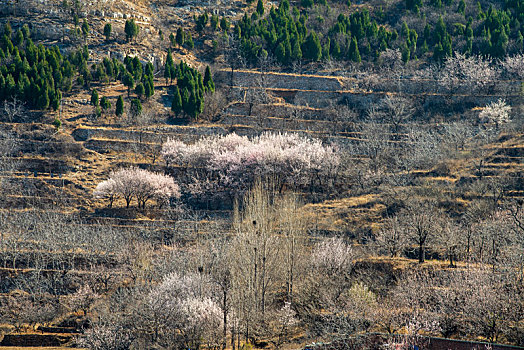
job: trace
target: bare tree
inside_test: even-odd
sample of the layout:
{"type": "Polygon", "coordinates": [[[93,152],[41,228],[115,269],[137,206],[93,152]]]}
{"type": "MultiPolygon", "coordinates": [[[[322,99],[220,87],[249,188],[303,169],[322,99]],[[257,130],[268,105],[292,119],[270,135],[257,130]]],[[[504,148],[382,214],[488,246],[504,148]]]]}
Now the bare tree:
{"type": "Polygon", "coordinates": [[[10,123],[14,121],[19,120],[25,113],[25,107],[22,101],[13,96],[10,100],[6,100],[3,105],[3,110],[6,121],[10,123]]]}
{"type": "Polygon", "coordinates": [[[222,91],[217,89],[214,93],[206,93],[205,98],[204,110],[201,116],[206,119],[212,121],[217,119],[215,118],[219,118],[224,109],[227,105],[227,98],[222,91]]]}
{"type": "Polygon", "coordinates": [[[404,231],[406,229],[400,221],[398,217],[389,217],[384,220],[384,223],[377,235],[375,236],[377,246],[385,251],[389,256],[394,257],[398,256],[408,245],[408,241],[407,236],[404,231]]]}
{"type": "Polygon", "coordinates": [[[456,154],[459,151],[463,151],[468,142],[473,136],[474,130],[472,125],[466,121],[458,121],[451,123],[444,126],[443,136],[443,140],[448,146],[449,150],[456,154]]]}
{"type": "Polygon", "coordinates": [[[440,221],[436,226],[437,229],[436,234],[436,244],[440,246],[444,251],[446,255],[449,260],[449,267],[455,267],[454,263],[458,258],[460,250],[464,248],[464,242],[463,227],[456,224],[452,218],[444,214],[442,214],[436,219],[440,221]]]}
{"type": "Polygon", "coordinates": [[[425,260],[425,252],[427,245],[435,239],[436,233],[436,227],[437,222],[436,217],[437,211],[435,207],[435,203],[415,200],[409,202],[400,219],[406,226],[406,233],[410,241],[417,246],[418,263],[423,263],[425,260]]]}

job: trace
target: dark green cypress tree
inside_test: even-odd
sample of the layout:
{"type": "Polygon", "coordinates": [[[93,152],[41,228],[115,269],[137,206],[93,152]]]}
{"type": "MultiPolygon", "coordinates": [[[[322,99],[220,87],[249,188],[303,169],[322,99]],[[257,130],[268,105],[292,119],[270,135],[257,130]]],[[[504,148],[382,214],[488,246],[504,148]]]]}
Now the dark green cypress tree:
{"type": "Polygon", "coordinates": [[[2,73],[0,71],[0,101],[5,99],[6,97],[4,89],[5,85],[5,79],[2,73]]]}
{"type": "Polygon", "coordinates": [[[186,45],[188,49],[193,49],[194,47],[194,43],[192,38],[191,33],[187,33],[187,37],[184,44],[186,45]]]}
{"type": "Polygon", "coordinates": [[[9,21],[6,21],[8,22],[4,25],[4,29],[3,32],[6,36],[10,38],[12,34],[12,28],[9,21]]]}
{"type": "Polygon", "coordinates": [[[30,38],[30,32],[29,28],[27,24],[24,24],[22,27],[22,32],[26,41],[28,39],[30,38]]]}
{"type": "Polygon", "coordinates": [[[151,62],[147,62],[145,70],[145,76],[153,76],[154,74],[154,68],[152,63],[151,62]]]}
{"type": "Polygon", "coordinates": [[[165,67],[164,72],[164,77],[166,80],[166,85],[168,81],[168,78],[171,82],[174,77],[173,75],[172,77],[173,65],[174,65],[171,53],[169,50],[167,55],[165,67]]]}
{"type": "Polygon", "coordinates": [[[42,110],[46,110],[49,106],[50,102],[49,95],[49,90],[47,84],[42,88],[41,87],[40,91],[37,103],[37,107],[42,110]]]}
{"type": "Polygon", "coordinates": [[[128,89],[128,98],[130,94],[130,90],[134,87],[135,81],[134,83],[134,79],[132,75],[128,73],[127,72],[123,79],[123,83],[128,89]]]}
{"type": "Polygon", "coordinates": [[[332,56],[337,59],[340,58],[341,54],[341,50],[340,45],[336,39],[332,47],[332,56]]]}
{"type": "Polygon", "coordinates": [[[303,57],[310,60],[315,61],[320,60],[322,53],[322,48],[319,40],[317,34],[313,31],[311,31],[308,36],[307,36],[302,48],[303,57]]]}
{"type": "Polygon", "coordinates": [[[190,94],[187,88],[185,87],[181,90],[182,108],[185,112],[189,114],[188,112],[189,110],[188,105],[189,107],[189,102],[190,94]]]}
{"type": "Polygon", "coordinates": [[[96,107],[99,105],[99,95],[96,89],[94,89],[92,90],[91,99],[91,104],[96,107]]]}
{"type": "Polygon", "coordinates": [[[50,105],[52,109],[56,111],[59,107],[60,105],[60,101],[62,97],[60,90],[56,90],[54,91],[50,91],[50,105]]]}
{"type": "Polygon", "coordinates": [[[135,92],[139,99],[143,98],[142,97],[145,93],[145,89],[143,83],[138,83],[135,88],[135,92]]]}
{"type": "Polygon", "coordinates": [[[284,43],[281,42],[277,47],[275,53],[276,58],[279,62],[284,63],[285,63],[286,55],[285,47],[284,43]]]}
{"type": "Polygon", "coordinates": [[[85,39],[86,37],[87,39],[88,32],[89,34],[89,28],[90,30],[88,23],[86,19],[84,19],[82,25],[82,33],[85,39]]]}
{"type": "Polygon", "coordinates": [[[137,24],[135,23],[134,19],[130,19],[132,20],[126,20],[125,25],[125,29],[126,39],[129,43],[129,41],[137,36],[139,32],[139,28],[137,24]]]}
{"type": "Polygon", "coordinates": [[[202,97],[198,95],[196,91],[192,91],[189,98],[188,109],[188,113],[193,119],[197,119],[200,114],[202,113],[203,109],[203,99],[202,97]]]}
{"type": "Polygon", "coordinates": [[[230,23],[227,19],[228,18],[222,17],[221,21],[220,22],[220,27],[224,32],[228,32],[229,29],[231,24],[230,23]]]}
{"type": "Polygon", "coordinates": [[[175,86],[174,96],[173,97],[172,101],[171,110],[178,116],[182,110],[183,108],[182,99],[178,86],[175,86]]]}
{"type": "Polygon", "coordinates": [[[119,116],[123,115],[124,109],[124,104],[123,97],[121,96],[119,96],[117,100],[115,114],[117,116],[119,116]]]}
{"type": "Polygon", "coordinates": [[[264,7],[263,0],[258,0],[257,5],[256,11],[261,17],[264,13],[264,7]]]}
{"type": "Polygon", "coordinates": [[[142,107],[141,103],[139,99],[133,99],[131,102],[130,111],[133,117],[135,117],[135,118],[141,115],[142,111],[142,107]]]}
{"type": "Polygon", "coordinates": [[[302,57],[302,51],[299,42],[298,38],[297,40],[295,40],[292,46],[292,48],[291,59],[294,61],[300,60],[302,57]]]}
{"type": "Polygon", "coordinates": [[[401,57],[403,62],[405,63],[409,62],[410,58],[410,50],[407,44],[405,42],[403,46],[402,45],[401,57]]]}
{"type": "Polygon", "coordinates": [[[212,92],[212,94],[215,90],[215,85],[213,81],[211,72],[209,66],[206,66],[206,68],[203,81],[204,86],[206,90],[212,92]]]}
{"type": "Polygon", "coordinates": [[[153,93],[150,82],[151,81],[147,80],[146,81],[144,84],[144,94],[147,100],[148,99],[153,95],[153,93]]]}
{"type": "Polygon", "coordinates": [[[111,104],[108,98],[104,96],[100,99],[100,105],[101,107],[104,112],[111,108],[111,104]]]}
{"type": "Polygon", "coordinates": [[[111,23],[106,23],[103,30],[104,31],[104,35],[106,39],[106,41],[109,41],[111,36],[112,28],[111,23]]]}
{"type": "Polygon", "coordinates": [[[214,14],[211,16],[210,25],[212,30],[215,31],[218,29],[219,22],[219,18],[218,15],[214,14]]]}
{"type": "Polygon", "coordinates": [[[330,44],[331,42],[329,38],[328,37],[324,46],[323,45],[322,54],[322,59],[325,60],[329,60],[330,58],[330,44]]]}
{"type": "Polygon", "coordinates": [[[359,63],[361,62],[361,58],[358,47],[358,43],[355,37],[353,37],[351,42],[349,50],[350,58],[353,61],[359,63]]]}
{"type": "Polygon", "coordinates": [[[9,97],[15,94],[16,90],[16,83],[12,75],[12,74],[9,73],[6,77],[5,88],[4,87],[6,97],[9,97]]]}
{"type": "Polygon", "coordinates": [[[14,41],[14,45],[17,46],[21,46],[24,41],[24,36],[21,30],[18,30],[15,35],[14,41]]]}
{"type": "Polygon", "coordinates": [[[180,47],[184,44],[185,40],[185,34],[182,28],[180,26],[177,30],[176,37],[176,42],[179,47],[180,47]]]}
{"type": "Polygon", "coordinates": [[[445,57],[443,48],[441,43],[439,41],[435,46],[433,52],[433,59],[438,62],[441,62],[443,59],[445,57]]]}

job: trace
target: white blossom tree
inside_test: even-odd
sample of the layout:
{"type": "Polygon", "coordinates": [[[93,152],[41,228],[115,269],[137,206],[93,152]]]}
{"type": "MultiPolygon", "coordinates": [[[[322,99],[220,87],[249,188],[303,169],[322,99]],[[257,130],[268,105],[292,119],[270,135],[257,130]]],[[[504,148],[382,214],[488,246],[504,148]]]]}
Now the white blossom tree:
{"type": "Polygon", "coordinates": [[[479,114],[479,119],[481,122],[495,125],[495,129],[498,129],[501,125],[509,122],[510,118],[511,106],[508,106],[504,100],[499,99],[498,101],[492,102],[484,107],[479,114]]]}
{"type": "Polygon", "coordinates": [[[98,323],[91,328],[85,331],[83,335],[78,338],[78,346],[92,350],[125,350],[129,349],[133,341],[133,337],[131,335],[129,330],[122,326],[109,323],[108,324],[98,323]]]}
{"type": "Polygon", "coordinates": [[[179,187],[174,181],[172,177],[158,173],[151,172],[143,169],[132,167],[134,168],[122,169],[112,172],[109,179],[99,183],[94,192],[95,198],[105,198],[109,200],[110,208],[117,197],[123,198],[126,203],[126,207],[129,207],[133,198],[136,198],[138,207],[144,209],[148,200],[155,199],[160,205],[170,198],[176,198],[180,197],[179,187]]]}
{"type": "Polygon", "coordinates": [[[222,320],[222,310],[210,297],[208,288],[210,283],[205,276],[190,273],[183,275],[175,272],[168,275],[145,296],[135,310],[137,328],[141,334],[149,336],[152,343],[168,348],[192,348],[196,349],[205,344],[211,347],[221,345],[222,320]]]}
{"type": "Polygon", "coordinates": [[[447,58],[439,74],[439,83],[451,94],[456,93],[456,89],[461,87],[468,91],[472,90],[483,91],[487,88],[493,85],[497,77],[498,72],[493,66],[492,59],[476,55],[468,56],[455,52],[455,54],[447,58]]]}
{"type": "Polygon", "coordinates": [[[520,80],[524,79],[524,54],[518,54],[514,56],[509,56],[505,57],[504,61],[502,61],[502,65],[507,78],[512,79],[520,79],[520,80]]]}

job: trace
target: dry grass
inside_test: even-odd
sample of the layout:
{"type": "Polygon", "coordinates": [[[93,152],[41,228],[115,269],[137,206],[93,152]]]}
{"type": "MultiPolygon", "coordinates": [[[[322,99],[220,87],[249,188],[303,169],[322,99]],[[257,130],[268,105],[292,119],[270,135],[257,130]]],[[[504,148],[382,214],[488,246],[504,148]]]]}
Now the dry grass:
{"type": "Polygon", "coordinates": [[[343,230],[349,227],[369,228],[373,230],[377,228],[380,220],[381,213],[385,207],[383,204],[378,203],[379,196],[375,194],[369,194],[360,196],[326,201],[319,203],[305,205],[303,209],[305,216],[321,230],[336,232],[343,230]]]}

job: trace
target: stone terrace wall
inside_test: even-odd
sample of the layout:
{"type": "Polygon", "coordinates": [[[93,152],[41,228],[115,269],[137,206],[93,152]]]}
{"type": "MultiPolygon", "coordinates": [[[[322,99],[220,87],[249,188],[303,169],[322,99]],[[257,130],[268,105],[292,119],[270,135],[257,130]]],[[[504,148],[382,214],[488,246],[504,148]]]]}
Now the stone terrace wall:
{"type": "MultiPolygon", "coordinates": [[[[302,89],[311,90],[332,91],[343,90],[343,85],[337,77],[308,75],[298,75],[283,73],[275,73],[269,72],[264,74],[264,86],[277,89],[302,89]]],[[[260,86],[260,82],[262,78],[262,73],[251,71],[234,71],[234,76],[233,83],[235,86],[246,87],[253,87],[260,86]]],[[[215,73],[216,79],[229,83],[230,79],[230,71],[225,70],[221,70],[215,73]]]]}

